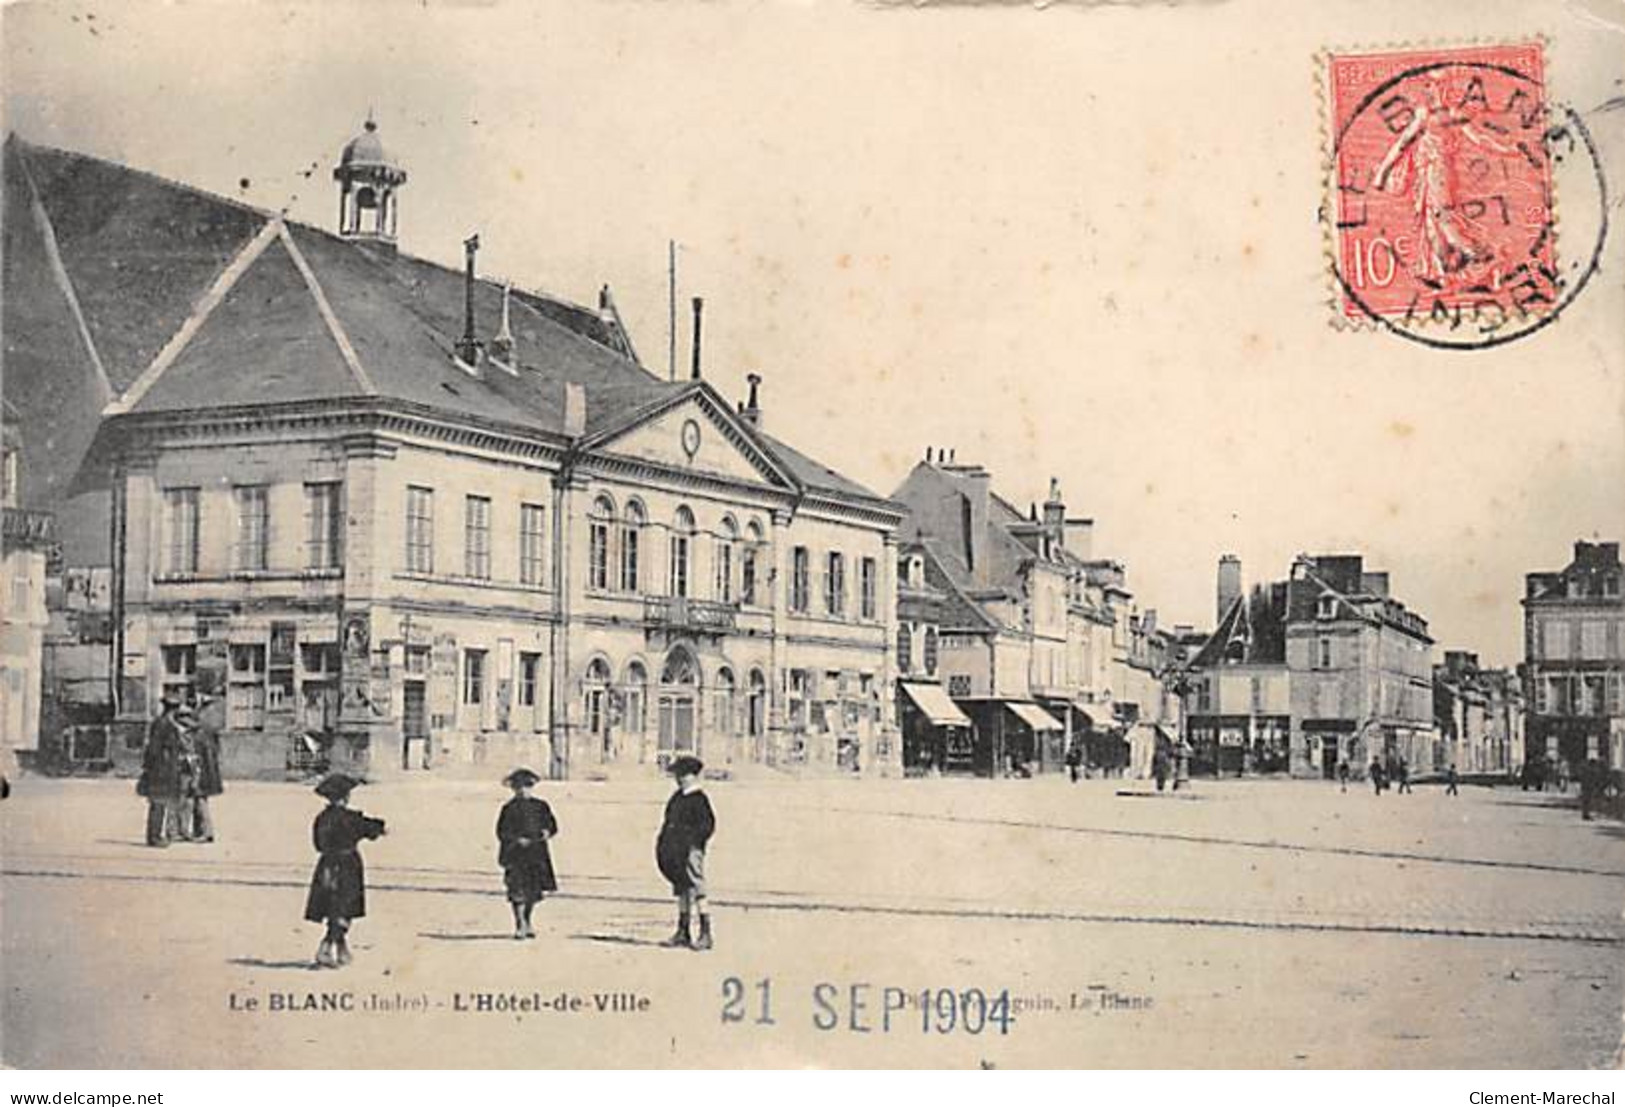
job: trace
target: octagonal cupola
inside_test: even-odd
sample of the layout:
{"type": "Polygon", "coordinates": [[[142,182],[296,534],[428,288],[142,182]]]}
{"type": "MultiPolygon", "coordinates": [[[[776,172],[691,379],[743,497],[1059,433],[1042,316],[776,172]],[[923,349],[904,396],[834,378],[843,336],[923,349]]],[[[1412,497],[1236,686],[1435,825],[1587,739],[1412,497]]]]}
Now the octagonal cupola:
{"type": "Polygon", "coordinates": [[[397,191],[407,182],[407,173],[385,149],[377,133],[377,125],[370,113],[361,132],[345,146],[333,175],[339,186],[339,234],[345,238],[394,244],[396,236],[398,216],[397,191]]]}

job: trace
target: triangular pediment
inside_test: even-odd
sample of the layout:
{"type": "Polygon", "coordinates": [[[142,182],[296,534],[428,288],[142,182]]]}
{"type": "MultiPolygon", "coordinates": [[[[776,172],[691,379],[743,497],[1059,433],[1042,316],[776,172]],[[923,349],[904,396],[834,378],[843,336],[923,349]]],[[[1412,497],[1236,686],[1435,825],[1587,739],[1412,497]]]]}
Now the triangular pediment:
{"type": "Polygon", "coordinates": [[[593,443],[593,452],[638,460],[665,467],[728,480],[768,484],[778,487],[791,487],[795,483],[777,462],[754,443],[740,421],[706,390],[696,390],[612,430],[593,443]]]}

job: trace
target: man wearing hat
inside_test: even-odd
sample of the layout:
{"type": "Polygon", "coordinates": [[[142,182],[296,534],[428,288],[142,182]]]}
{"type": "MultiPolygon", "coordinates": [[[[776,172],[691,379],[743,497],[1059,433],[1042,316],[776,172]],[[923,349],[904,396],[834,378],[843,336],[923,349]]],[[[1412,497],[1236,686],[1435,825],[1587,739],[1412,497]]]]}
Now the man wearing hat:
{"type": "Polygon", "coordinates": [[[364,866],[358,849],[360,841],[378,838],[385,833],[385,822],[347,807],[349,795],[362,781],[342,773],[331,774],[315,787],[315,793],[328,800],[328,806],[314,819],[313,838],[319,857],[312,879],[304,916],[308,921],[326,924],[326,932],[315,957],[316,966],[338,968],[352,961],[346,935],[353,920],[366,915],[364,866]]]}
{"type": "Polygon", "coordinates": [[[677,931],[663,945],[704,950],[712,948],[713,942],[709,916],[705,904],[706,889],[704,874],[706,847],[715,829],[715,816],[708,799],[700,785],[703,764],[694,756],[680,756],[672,762],[668,770],[677,781],[677,790],[668,801],[656,845],[657,867],[670,883],[679,905],[677,931]],[[692,937],[691,916],[698,913],[699,935],[692,937]]]}
{"type": "Polygon", "coordinates": [[[188,763],[192,770],[186,778],[186,793],[181,804],[180,825],[181,837],[189,841],[214,842],[214,832],[209,799],[224,792],[220,764],[220,727],[223,720],[223,704],[219,696],[199,696],[196,706],[184,705],[177,714],[190,755],[188,763]]]}
{"type": "Polygon", "coordinates": [[[496,827],[499,849],[498,862],[503,867],[507,895],[514,917],[516,939],[530,939],[536,937],[531,922],[533,906],[548,892],[557,891],[557,884],[548,843],[558,832],[558,825],[548,803],[530,793],[540,777],[528,768],[520,767],[509,774],[502,783],[513,790],[513,796],[501,809],[496,827]]]}
{"type": "Polygon", "coordinates": [[[137,794],[147,799],[146,844],[152,847],[167,847],[180,831],[179,819],[183,793],[183,772],[182,739],[178,714],[185,702],[179,692],[166,688],[160,700],[161,712],[149,725],[143,756],[143,767],[136,786],[137,794]]]}

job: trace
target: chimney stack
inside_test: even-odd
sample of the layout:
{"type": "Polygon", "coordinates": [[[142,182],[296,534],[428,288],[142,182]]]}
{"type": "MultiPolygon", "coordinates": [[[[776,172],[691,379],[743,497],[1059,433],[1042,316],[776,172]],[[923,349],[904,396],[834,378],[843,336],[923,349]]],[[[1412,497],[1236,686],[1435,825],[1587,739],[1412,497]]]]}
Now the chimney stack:
{"type": "Polygon", "coordinates": [[[1063,548],[1065,544],[1065,506],[1062,500],[1059,478],[1051,477],[1048,498],[1043,505],[1042,518],[1044,529],[1050,545],[1054,548],[1063,548]]]}
{"type": "Polygon", "coordinates": [[[1224,554],[1220,559],[1218,564],[1216,598],[1216,625],[1223,620],[1230,608],[1242,596],[1242,586],[1241,563],[1238,556],[1231,554],[1224,554]]]}
{"type": "Polygon", "coordinates": [[[749,388],[748,399],[741,409],[741,413],[745,420],[754,427],[760,428],[762,424],[762,413],[759,400],[759,388],[762,382],[761,374],[749,373],[746,378],[749,388]]]}
{"type": "Polygon", "coordinates": [[[463,335],[457,344],[456,350],[458,358],[477,375],[481,346],[476,336],[474,314],[475,276],[475,257],[480,245],[479,236],[475,234],[464,241],[465,255],[465,323],[463,335]]]}
{"type": "Polygon", "coordinates": [[[492,343],[492,350],[495,357],[503,361],[510,361],[514,350],[514,342],[510,325],[510,308],[511,284],[505,284],[503,294],[500,328],[492,343]]]}
{"type": "Polygon", "coordinates": [[[586,422],[586,396],[584,387],[579,382],[564,382],[564,433],[571,438],[579,438],[584,434],[586,422]]]}
{"type": "Polygon", "coordinates": [[[692,364],[691,379],[696,380],[701,379],[701,348],[703,298],[695,295],[692,299],[693,321],[692,356],[692,364]]]}

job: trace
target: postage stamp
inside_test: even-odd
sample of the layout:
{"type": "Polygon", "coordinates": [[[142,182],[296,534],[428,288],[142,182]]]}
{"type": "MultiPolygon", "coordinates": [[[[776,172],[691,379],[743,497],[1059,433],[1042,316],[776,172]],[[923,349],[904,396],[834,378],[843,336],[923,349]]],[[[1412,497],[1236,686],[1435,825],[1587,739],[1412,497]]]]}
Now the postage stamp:
{"type": "MultiPolygon", "coordinates": [[[[1329,177],[1336,310],[1344,321],[1365,321],[1442,346],[1485,346],[1516,338],[1553,320],[1590,272],[1569,273],[1560,265],[1553,169],[1565,139],[1573,139],[1566,119],[1548,101],[1543,43],[1531,41],[1509,44],[1369,53],[1332,53],[1327,58],[1328,94],[1334,140],[1329,177]]],[[[1580,243],[1576,251],[1589,256],[1589,244],[1580,243]]]]}

